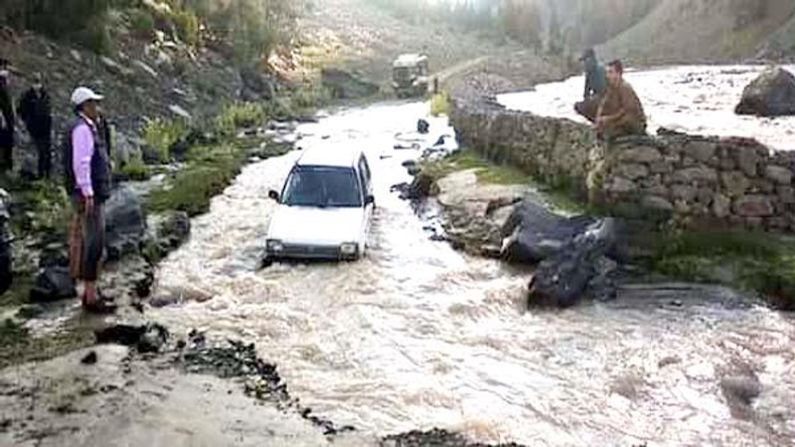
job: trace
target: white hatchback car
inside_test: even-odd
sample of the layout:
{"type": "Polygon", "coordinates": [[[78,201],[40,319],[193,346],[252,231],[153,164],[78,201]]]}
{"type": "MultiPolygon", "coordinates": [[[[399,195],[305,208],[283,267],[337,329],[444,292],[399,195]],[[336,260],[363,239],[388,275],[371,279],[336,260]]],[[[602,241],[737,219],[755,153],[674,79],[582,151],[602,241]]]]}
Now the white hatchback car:
{"type": "Polygon", "coordinates": [[[269,196],[279,203],[271,219],[267,237],[265,265],[285,259],[356,260],[365,254],[368,235],[375,203],[371,181],[371,171],[363,151],[350,151],[328,148],[308,151],[300,157],[293,167],[280,193],[271,190],[269,196]]]}

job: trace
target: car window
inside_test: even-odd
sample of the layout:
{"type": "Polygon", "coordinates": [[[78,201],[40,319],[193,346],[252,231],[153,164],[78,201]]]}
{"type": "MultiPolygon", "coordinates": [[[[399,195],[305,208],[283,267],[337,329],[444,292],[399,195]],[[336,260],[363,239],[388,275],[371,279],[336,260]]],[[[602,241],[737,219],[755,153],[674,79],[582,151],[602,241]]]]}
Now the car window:
{"type": "Polygon", "coordinates": [[[359,173],[363,190],[366,195],[370,189],[370,175],[369,168],[367,164],[366,160],[363,156],[359,162],[359,173]]]}
{"type": "Polygon", "coordinates": [[[293,169],[286,183],[283,202],[289,206],[336,207],[362,207],[362,193],[354,171],[350,168],[340,168],[305,166],[301,166],[293,169]]]}

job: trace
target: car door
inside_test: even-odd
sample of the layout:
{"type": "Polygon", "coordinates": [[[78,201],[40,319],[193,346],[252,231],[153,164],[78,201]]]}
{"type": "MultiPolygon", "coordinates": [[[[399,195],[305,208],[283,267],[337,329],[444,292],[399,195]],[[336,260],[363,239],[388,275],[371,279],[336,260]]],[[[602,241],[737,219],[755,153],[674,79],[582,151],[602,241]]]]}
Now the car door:
{"type": "MultiPolygon", "coordinates": [[[[373,195],[373,191],[371,173],[366,159],[363,154],[360,158],[357,168],[363,193],[363,199],[365,199],[369,196],[373,195]]],[[[372,220],[372,215],[375,207],[374,203],[365,204],[364,211],[364,240],[366,241],[368,236],[372,220]]]]}

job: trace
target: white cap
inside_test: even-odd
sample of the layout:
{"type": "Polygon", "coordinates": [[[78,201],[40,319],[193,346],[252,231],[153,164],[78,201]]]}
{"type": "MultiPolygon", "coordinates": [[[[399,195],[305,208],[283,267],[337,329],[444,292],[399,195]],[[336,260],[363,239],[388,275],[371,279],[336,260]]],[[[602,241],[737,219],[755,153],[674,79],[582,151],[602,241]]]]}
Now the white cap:
{"type": "Polygon", "coordinates": [[[104,97],[96,93],[90,89],[85,87],[78,87],[73,93],[71,97],[71,101],[74,106],[79,106],[86,102],[91,100],[98,101],[103,99],[104,97]]]}

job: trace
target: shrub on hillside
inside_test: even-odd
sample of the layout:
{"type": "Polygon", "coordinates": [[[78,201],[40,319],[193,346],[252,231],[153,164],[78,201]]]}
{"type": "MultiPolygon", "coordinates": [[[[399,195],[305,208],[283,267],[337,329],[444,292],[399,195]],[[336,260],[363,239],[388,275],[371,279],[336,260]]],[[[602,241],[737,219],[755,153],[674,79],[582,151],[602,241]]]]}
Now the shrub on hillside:
{"type": "Polygon", "coordinates": [[[157,154],[158,160],[162,163],[170,162],[171,156],[170,151],[173,145],[189,134],[188,126],[182,120],[167,120],[158,118],[147,123],[142,132],[144,141],[146,145],[157,154]]]}

